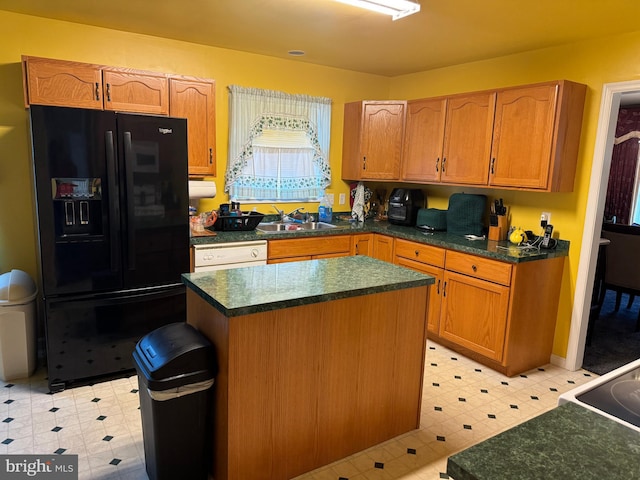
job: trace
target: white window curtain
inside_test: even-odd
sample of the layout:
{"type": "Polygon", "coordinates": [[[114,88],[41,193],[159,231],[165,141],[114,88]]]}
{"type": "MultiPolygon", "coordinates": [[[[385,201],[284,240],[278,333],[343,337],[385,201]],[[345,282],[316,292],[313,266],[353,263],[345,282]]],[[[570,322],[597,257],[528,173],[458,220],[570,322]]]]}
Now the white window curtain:
{"type": "Polygon", "coordinates": [[[225,190],[232,200],[255,201],[312,201],[320,199],[332,179],[328,158],[330,140],[331,98],[315,97],[231,85],[229,89],[230,107],[229,118],[229,155],[225,181],[225,190]]]}

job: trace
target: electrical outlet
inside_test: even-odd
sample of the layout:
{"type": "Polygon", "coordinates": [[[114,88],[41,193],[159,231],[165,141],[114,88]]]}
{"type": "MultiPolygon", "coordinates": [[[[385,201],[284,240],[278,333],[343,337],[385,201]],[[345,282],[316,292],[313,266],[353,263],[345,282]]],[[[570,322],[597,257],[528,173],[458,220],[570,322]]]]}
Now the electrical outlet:
{"type": "Polygon", "coordinates": [[[543,228],[547,225],[551,223],[551,213],[549,212],[542,212],[541,215],[540,219],[540,223],[543,228]]]}
{"type": "Polygon", "coordinates": [[[339,203],[340,205],[344,205],[346,201],[346,197],[345,193],[340,193],[339,196],[339,203]]]}
{"type": "Polygon", "coordinates": [[[335,198],[333,193],[329,193],[331,194],[327,194],[328,199],[331,205],[335,204],[334,203],[334,198],[335,198]]]}

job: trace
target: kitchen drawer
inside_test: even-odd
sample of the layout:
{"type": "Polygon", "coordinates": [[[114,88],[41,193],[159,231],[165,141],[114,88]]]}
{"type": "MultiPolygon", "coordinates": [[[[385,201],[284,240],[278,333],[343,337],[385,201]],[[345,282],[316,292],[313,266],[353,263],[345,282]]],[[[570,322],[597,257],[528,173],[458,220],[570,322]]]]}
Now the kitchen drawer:
{"type": "Polygon", "coordinates": [[[396,239],[395,246],[395,253],[396,257],[400,257],[422,263],[439,267],[444,267],[445,263],[445,249],[428,245],[425,245],[401,239],[396,239]]]}
{"type": "Polygon", "coordinates": [[[504,285],[509,286],[511,282],[512,265],[494,260],[453,251],[446,251],[446,257],[445,268],[449,271],[453,271],[477,278],[504,285]]]}
{"type": "Polygon", "coordinates": [[[268,240],[268,256],[269,260],[276,258],[296,257],[309,255],[311,256],[344,253],[349,254],[351,247],[351,235],[338,235],[336,236],[310,237],[302,238],[275,240],[268,240]]]}

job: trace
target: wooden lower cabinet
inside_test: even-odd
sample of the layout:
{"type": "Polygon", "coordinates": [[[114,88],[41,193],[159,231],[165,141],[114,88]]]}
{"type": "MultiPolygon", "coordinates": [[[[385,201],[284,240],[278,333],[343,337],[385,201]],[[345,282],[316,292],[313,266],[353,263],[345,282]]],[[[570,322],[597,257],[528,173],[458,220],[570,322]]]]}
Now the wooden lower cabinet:
{"type": "Polygon", "coordinates": [[[473,351],[489,359],[500,362],[503,358],[509,299],[509,288],[501,285],[453,272],[445,271],[444,276],[444,285],[442,297],[441,314],[439,326],[439,336],[460,346],[473,351]]]}
{"type": "Polygon", "coordinates": [[[385,235],[375,234],[373,242],[373,256],[374,258],[392,263],[393,262],[393,258],[394,238],[385,235]]]}
{"type": "Polygon", "coordinates": [[[351,255],[360,255],[373,256],[373,242],[374,234],[370,233],[364,234],[356,234],[352,235],[351,251],[351,255]]]}
{"type": "Polygon", "coordinates": [[[306,260],[347,256],[351,255],[351,244],[352,240],[350,235],[339,235],[335,236],[312,237],[269,240],[268,245],[268,263],[281,263],[306,260]]]}
{"type": "Polygon", "coordinates": [[[395,244],[394,263],[428,274],[436,278],[436,283],[430,287],[429,309],[427,313],[427,336],[441,344],[507,375],[512,376],[548,363],[551,355],[564,262],[564,257],[552,258],[513,264],[396,238],[395,244]]]}

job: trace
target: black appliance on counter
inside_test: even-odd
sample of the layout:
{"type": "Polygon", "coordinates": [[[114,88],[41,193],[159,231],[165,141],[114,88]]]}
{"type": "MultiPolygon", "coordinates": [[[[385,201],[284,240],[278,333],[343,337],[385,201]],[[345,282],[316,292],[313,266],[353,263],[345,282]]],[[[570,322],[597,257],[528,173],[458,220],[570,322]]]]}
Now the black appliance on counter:
{"type": "Polygon", "coordinates": [[[396,225],[412,226],[416,225],[417,214],[419,209],[424,207],[425,200],[422,191],[418,189],[393,188],[389,199],[388,214],[388,219],[389,223],[396,225]]]}
{"type": "Polygon", "coordinates": [[[38,225],[41,280],[45,314],[45,328],[49,387],[53,392],[102,377],[123,375],[134,369],[132,353],[138,340],[157,327],[186,319],[186,296],[180,275],[189,271],[188,177],[186,120],[159,116],[126,114],[95,110],[33,105],[30,110],[38,225]]]}

